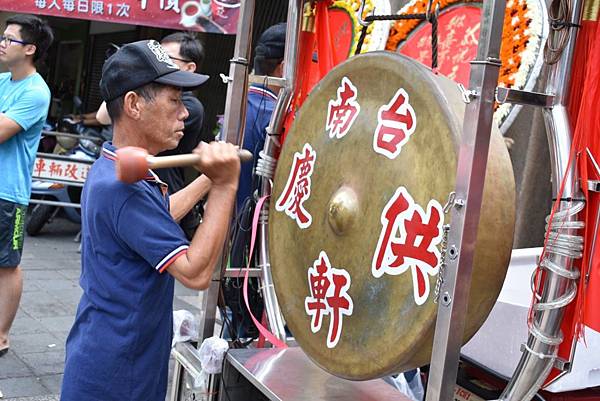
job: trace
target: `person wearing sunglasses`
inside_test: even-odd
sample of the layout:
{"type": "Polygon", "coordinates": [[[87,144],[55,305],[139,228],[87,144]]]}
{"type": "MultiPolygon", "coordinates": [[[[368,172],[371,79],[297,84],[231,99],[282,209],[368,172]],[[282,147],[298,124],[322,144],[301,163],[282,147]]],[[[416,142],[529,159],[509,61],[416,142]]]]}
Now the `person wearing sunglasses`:
{"type": "Polygon", "coordinates": [[[0,63],[7,68],[8,72],[0,74],[0,171],[3,175],[0,184],[0,356],[6,355],[9,348],[9,331],[17,311],[22,291],[22,274],[19,267],[23,246],[25,215],[31,192],[31,180],[34,162],[43,124],[46,119],[50,102],[50,90],[42,77],[37,73],[36,63],[43,59],[53,39],[53,32],[46,22],[34,16],[26,15],[15,15],[7,20],[5,29],[0,36],[0,63]]]}

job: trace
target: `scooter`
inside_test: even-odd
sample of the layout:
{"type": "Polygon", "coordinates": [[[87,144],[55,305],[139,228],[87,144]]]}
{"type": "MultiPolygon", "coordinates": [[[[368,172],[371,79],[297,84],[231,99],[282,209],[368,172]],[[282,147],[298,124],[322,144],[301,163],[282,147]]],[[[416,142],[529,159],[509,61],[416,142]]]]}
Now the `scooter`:
{"type": "MultiPolygon", "coordinates": [[[[78,161],[84,160],[92,162],[99,157],[101,150],[101,143],[112,138],[112,130],[106,128],[99,130],[86,127],[67,118],[62,118],[59,130],[65,132],[65,127],[71,132],[83,136],[75,141],[75,145],[63,155],[78,161]]],[[[79,204],[82,190],[81,186],[69,185],[64,183],[32,180],[32,199],[46,200],[68,204],[79,204]]],[[[76,207],[70,207],[45,204],[35,204],[31,210],[26,225],[26,232],[31,236],[38,235],[44,226],[49,222],[62,210],[67,219],[77,224],[81,223],[80,209],[76,207]]],[[[70,148],[69,141],[62,141],[58,135],[58,142],[64,148],[70,148]]]]}

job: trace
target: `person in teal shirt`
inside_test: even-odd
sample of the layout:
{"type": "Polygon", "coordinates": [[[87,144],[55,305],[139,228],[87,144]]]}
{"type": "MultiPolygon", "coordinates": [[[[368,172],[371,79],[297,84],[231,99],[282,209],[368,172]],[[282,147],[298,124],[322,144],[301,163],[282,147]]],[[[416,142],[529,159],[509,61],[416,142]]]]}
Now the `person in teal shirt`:
{"type": "Polygon", "coordinates": [[[6,354],[9,348],[9,331],[17,311],[22,291],[22,275],[19,267],[23,246],[23,235],[26,209],[30,198],[33,167],[43,125],[47,115],[50,102],[50,92],[42,77],[37,72],[35,63],[43,59],[53,39],[53,32],[46,22],[37,17],[28,15],[16,15],[7,19],[6,28],[0,37],[0,63],[7,67],[9,72],[0,74],[0,173],[2,177],[0,183],[0,357],[6,354]]]}

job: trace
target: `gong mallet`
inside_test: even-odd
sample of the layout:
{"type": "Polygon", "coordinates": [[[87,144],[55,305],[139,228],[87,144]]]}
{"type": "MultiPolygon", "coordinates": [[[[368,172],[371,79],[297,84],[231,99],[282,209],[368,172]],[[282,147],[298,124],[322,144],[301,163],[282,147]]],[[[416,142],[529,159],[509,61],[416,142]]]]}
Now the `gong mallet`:
{"type": "MultiPolygon", "coordinates": [[[[145,178],[149,169],[177,167],[190,166],[198,163],[202,160],[202,156],[194,153],[168,156],[150,156],[146,150],[138,147],[129,146],[117,149],[116,172],[118,179],[128,184],[132,184],[145,178]]],[[[251,161],[253,156],[250,151],[243,149],[238,149],[237,152],[241,162],[251,161]]]]}

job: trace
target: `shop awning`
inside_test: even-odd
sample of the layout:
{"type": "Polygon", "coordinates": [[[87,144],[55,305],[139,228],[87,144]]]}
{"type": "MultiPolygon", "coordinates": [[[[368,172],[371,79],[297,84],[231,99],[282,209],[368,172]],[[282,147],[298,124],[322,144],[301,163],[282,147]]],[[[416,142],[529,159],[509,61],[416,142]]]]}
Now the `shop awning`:
{"type": "Polygon", "coordinates": [[[237,26],[241,0],[0,0],[0,11],[23,13],[90,20],[174,29],[230,34],[235,34],[237,26]]]}

